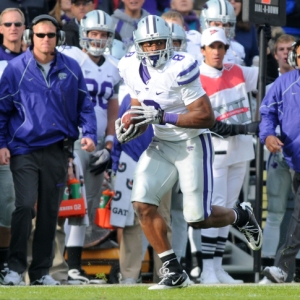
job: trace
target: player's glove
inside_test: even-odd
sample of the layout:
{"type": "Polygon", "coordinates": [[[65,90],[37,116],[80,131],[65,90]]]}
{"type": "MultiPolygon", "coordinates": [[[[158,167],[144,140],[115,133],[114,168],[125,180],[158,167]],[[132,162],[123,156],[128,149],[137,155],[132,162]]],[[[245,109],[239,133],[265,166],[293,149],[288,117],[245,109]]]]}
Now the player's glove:
{"type": "Polygon", "coordinates": [[[248,124],[234,125],[235,126],[238,133],[239,134],[251,135],[255,135],[258,136],[259,134],[259,126],[260,122],[259,121],[255,121],[253,122],[248,124]]]}
{"type": "Polygon", "coordinates": [[[103,173],[106,169],[108,169],[111,164],[111,150],[107,148],[100,150],[92,154],[90,161],[90,164],[91,168],[90,172],[96,175],[103,173]]]}
{"type": "Polygon", "coordinates": [[[116,120],[115,123],[116,136],[119,142],[123,144],[124,143],[126,143],[133,139],[134,139],[141,135],[143,132],[140,131],[139,127],[135,126],[132,124],[129,126],[127,130],[123,127],[126,125],[121,122],[121,118],[120,118],[116,120]]]}
{"type": "Polygon", "coordinates": [[[137,127],[141,126],[145,124],[161,124],[161,125],[165,124],[163,120],[164,115],[164,111],[160,109],[156,109],[152,106],[131,106],[131,114],[134,114],[139,115],[131,118],[133,120],[139,120],[141,121],[134,125],[137,127]]]}

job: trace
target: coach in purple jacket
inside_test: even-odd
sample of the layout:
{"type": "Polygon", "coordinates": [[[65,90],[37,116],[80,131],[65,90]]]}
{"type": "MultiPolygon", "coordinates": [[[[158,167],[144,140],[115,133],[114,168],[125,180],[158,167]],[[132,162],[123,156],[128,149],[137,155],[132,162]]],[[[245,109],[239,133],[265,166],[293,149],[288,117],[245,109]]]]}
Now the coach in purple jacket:
{"type": "Polygon", "coordinates": [[[287,233],[285,242],[277,252],[275,259],[275,265],[264,269],[262,273],[271,281],[277,283],[285,282],[288,272],[295,262],[295,258],[300,248],[300,116],[300,104],[299,100],[300,90],[300,71],[297,66],[300,66],[300,42],[297,42],[293,50],[290,54],[289,63],[298,69],[284,74],[277,78],[272,87],[263,100],[260,109],[261,116],[260,131],[260,139],[266,146],[270,152],[274,153],[282,151],[284,158],[289,166],[293,171],[293,190],[295,194],[295,204],[294,209],[287,233]],[[281,138],[276,137],[275,129],[278,124],[280,126],[281,134],[281,138]]]}
{"type": "Polygon", "coordinates": [[[32,220],[35,216],[34,205],[37,201],[37,208],[36,229],[32,246],[32,262],[29,268],[29,276],[31,285],[59,285],[49,274],[49,269],[52,265],[53,255],[53,245],[60,203],[62,199],[65,183],[67,179],[68,159],[72,154],[73,143],[79,136],[78,126],[82,128],[82,149],[90,152],[95,149],[96,137],[96,119],[92,103],[79,64],[72,59],[55,51],[55,45],[63,43],[64,35],[60,30],[56,20],[48,15],[40,15],[33,20],[31,28],[24,32],[25,41],[32,45],[27,51],[9,62],[3,73],[0,83],[0,164],[4,165],[9,164],[13,175],[16,196],[15,209],[12,215],[11,234],[11,240],[9,251],[8,268],[1,272],[0,283],[7,285],[23,285],[22,274],[25,270],[27,265],[27,240],[31,231],[32,220]]]}

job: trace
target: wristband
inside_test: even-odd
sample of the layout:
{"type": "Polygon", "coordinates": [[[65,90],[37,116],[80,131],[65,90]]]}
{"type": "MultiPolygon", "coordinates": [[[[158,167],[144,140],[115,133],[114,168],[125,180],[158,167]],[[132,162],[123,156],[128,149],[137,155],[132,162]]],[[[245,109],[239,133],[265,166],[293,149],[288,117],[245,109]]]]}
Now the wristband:
{"type": "Polygon", "coordinates": [[[177,125],[176,124],[178,120],[178,114],[170,113],[164,113],[163,120],[165,124],[168,123],[173,125],[177,125]]]}
{"type": "Polygon", "coordinates": [[[104,143],[109,142],[113,142],[114,140],[114,136],[112,135],[107,135],[105,138],[104,143]]]}

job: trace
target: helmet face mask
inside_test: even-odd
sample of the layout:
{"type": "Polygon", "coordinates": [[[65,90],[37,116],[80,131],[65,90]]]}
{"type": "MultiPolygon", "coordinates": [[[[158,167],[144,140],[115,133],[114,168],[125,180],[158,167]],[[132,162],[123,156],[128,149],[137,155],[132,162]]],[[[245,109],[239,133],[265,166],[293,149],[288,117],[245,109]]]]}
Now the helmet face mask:
{"type": "Polygon", "coordinates": [[[162,18],[153,15],[149,15],[138,22],[137,27],[133,34],[134,39],[134,43],[137,55],[137,57],[144,65],[151,66],[155,68],[159,67],[164,64],[172,57],[173,53],[172,38],[170,29],[166,22],[162,18]],[[143,50],[142,44],[146,42],[150,43],[159,40],[165,40],[166,44],[164,49],[147,52],[143,50]]]}
{"type": "Polygon", "coordinates": [[[114,35],[114,26],[111,17],[106,13],[100,10],[94,10],[88,13],[87,13],[85,17],[81,20],[80,25],[80,46],[84,49],[90,54],[94,56],[101,56],[107,48],[110,48],[112,44],[114,35]],[[104,35],[101,33],[107,33],[105,38],[98,38],[90,37],[89,33],[94,31],[101,32],[100,36],[104,35]]]}
{"type": "Polygon", "coordinates": [[[226,36],[229,40],[233,39],[235,35],[235,31],[236,17],[233,6],[229,2],[225,0],[210,0],[206,2],[201,11],[200,18],[200,22],[202,31],[208,28],[217,25],[210,22],[215,22],[219,23],[219,22],[223,24],[223,29],[225,30],[226,36]]]}

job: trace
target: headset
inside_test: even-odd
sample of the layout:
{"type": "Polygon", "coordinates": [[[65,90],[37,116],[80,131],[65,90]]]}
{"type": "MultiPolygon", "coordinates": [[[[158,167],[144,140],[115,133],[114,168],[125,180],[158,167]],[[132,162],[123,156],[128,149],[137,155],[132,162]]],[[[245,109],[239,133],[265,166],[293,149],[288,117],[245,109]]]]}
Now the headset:
{"type": "Polygon", "coordinates": [[[53,17],[49,15],[45,14],[41,14],[43,15],[38,16],[33,19],[29,29],[24,30],[23,35],[23,40],[26,45],[29,46],[33,45],[33,26],[34,26],[40,22],[46,20],[52,22],[53,24],[56,28],[56,46],[60,46],[64,44],[65,40],[65,32],[61,30],[60,29],[58,21],[53,17]]]}
{"type": "Polygon", "coordinates": [[[298,66],[297,61],[297,49],[300,45],[300,40],[297,41],[292,44],[292,48],[290,52],[289,51],[287,61],[289,65],[296,69],[298,69],[300,66],[298,66]]]}

